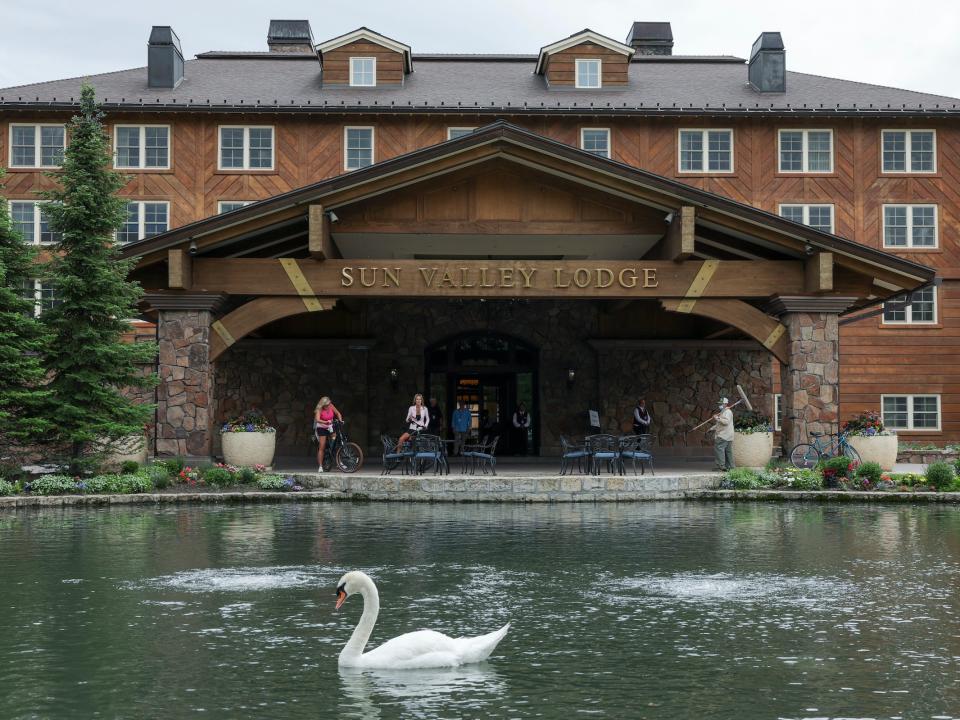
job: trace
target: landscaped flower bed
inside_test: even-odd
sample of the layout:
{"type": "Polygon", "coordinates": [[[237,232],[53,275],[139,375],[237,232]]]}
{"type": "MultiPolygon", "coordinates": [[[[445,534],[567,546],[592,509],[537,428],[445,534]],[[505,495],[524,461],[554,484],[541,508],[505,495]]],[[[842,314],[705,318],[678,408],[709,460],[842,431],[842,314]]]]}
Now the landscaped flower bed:
{"type": "Polygon", "coordinates": [[[855,464],[845,457],[829,459],[814,469],[809,470],[799,469],[778,463],[770,463],[765,469],[737,468],[726,473],[721,483],[721,489],[745,490],[776,489],[783,490],[814,490],[829,489],[855,491],[925,492],[960,492],[960,482],[957,477],[957,468],[947,463],[935,463],[929,466],[924,474],[884,472],[878,463],[855,464]]]}
{"type": "Polygon", "coordinates": [[[853,417],[843,425],[842,432],[847,433],[847,440],[860,456],[862,463],[875,463],[885,470],[891,470],[897,461],[898,440],[895,434],[886,429],[881,416],[875,412],[867,412],[853,417]]]}

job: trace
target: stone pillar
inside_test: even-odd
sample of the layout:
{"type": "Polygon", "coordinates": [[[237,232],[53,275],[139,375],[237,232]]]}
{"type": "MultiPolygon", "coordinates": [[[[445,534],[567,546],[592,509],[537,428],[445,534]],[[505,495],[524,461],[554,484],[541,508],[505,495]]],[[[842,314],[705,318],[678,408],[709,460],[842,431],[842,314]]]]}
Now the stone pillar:
{"type": "Polygon", "coordinates": [[[211,325],[215,318],[216,309],[223,303],[223,296],[198,293],[147,294],[146,299],[158,313],[158,365],[156,455],[160,457],[182,456],[193,461],[205,461],[211,458],[213,424],[215,419],[213,366],[209,358],[211,325]]]}
{"type": "Polygon", "coordinates": [[[784,418],[782,426],[782,444],[786,454],[798,443],[809,441],[808,432],[832,433],[838,430],[840,393],[839,381],[840,369],[838,317],[855,299],[844,297],[777,297],[767,309],[768,313],[779,315],[788,339],[788,357],[786,363],[781,363],[781,387],[784,418]]]}

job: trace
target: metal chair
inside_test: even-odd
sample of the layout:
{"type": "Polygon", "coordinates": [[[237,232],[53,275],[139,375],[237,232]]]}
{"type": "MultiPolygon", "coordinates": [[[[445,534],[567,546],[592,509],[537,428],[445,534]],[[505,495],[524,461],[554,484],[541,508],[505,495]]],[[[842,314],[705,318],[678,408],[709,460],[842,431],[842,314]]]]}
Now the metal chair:
{"type": "Polygon", "coordinates": [[[413,453],[408,444],[398,452],[396,450],[396,439],[384,434],[381,439],[383,445],[382,466],[381,475],[388,474],[400,466],[402,474],[406,474],[409,468],[413,453]]]}
{"type": "Polygon", "coordinates": [[[651,451],[652,445],[652,435],[646,434],[641,435],[625,436],[620,438],[620,461],[621,469],[625,472],[625,461],[631,459],[634,473],[636,476],[637,463],[640,463],[641,474],[645,474],[644,463],[648,464],[653,475],[653,459],[651,451]]]}
{"type": "Polygon", "coordinates": [[[467,472],[467,463],[469,463],[469,470],[470,474],[474,474],[478,466],[485,475],[488,467],[494,476],[496,473],[496,461],[495,452],[499,437],[495,435],[490,442],[476,446],[476,448],[469,451],[464,451],[464,472],[467,472]]]}
{"type": "Polygon", "coordinates": [[[578,472],[584,473],[583,464],[584,460],[589,464],[590,455],[587,449],[582,445],[577,445],[569,441],[565,436],[561,435],[560,440],[562,449],[561,460],[560,474],[565,475],[568,468],[576,461],[578,472]]]}
{"type": "Polygon", "coordinates": [[[608,433],[589,436],[586,440],[591,458],[591,472],[598,476],[601,463],[606,463],[608,470],[612,473],[622,473],[618,439],[608,433]]]}
{"type": "Polygon", "coordinates": [[[417,473],[422,474],[427,467],[427,462],[432,465],[435,473],[443,474],[445,472],[449,475],[449,469],[446,462],[446,457],[441,439],[437,436],[420,433],[413,440],[412,462],[417,473]]]}

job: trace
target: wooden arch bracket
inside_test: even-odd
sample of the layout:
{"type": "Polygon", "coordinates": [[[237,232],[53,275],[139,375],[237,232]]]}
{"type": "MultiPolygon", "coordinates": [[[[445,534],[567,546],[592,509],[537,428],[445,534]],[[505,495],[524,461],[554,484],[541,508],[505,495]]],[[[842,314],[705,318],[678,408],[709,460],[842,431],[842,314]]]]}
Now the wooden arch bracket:
{"type": "Polygon", "coordinates": [[[788,339],[785,326],[776,319],[743,301],[736,299],[704,299],[700,298],[691,306],[687,300],[675,299],[661,299],[661,305],[665,310],[673,312],[684,312],[710,318],[734,327],[753,338],[766,348],[782,363],[787,363],[788,355],[788,339]]]}
{"type": "Polygon", "coordinates": [[[332,309],[338,302],[337,298],[317,297],[310,298],[311,302],[305,304],[305,298],[298,296],[267,296],[253,299],[211,324],[210,347],[210,362],[214,361],[233,344],[255,330],[273,321],[298,314],[328,310],[332,309]]]}

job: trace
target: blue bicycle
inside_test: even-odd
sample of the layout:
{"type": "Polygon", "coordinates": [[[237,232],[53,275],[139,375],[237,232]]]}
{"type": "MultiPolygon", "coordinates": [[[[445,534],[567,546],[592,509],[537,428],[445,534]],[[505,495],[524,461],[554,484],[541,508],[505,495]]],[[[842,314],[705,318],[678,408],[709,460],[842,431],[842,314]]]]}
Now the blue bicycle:
{"type": "Polygon", "coordinates": [[[812,469],[824,458],[843,456],[850,458],[856,464],[861,464],[861,458],[857,450],[850,445],[847,439],[849,433],[828,433],[810,432],[809,436],[814,439],[812,443],[800,443],[793,447],[789,456],[791,462],[795,468],[812,469]]]}

